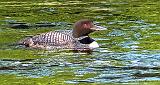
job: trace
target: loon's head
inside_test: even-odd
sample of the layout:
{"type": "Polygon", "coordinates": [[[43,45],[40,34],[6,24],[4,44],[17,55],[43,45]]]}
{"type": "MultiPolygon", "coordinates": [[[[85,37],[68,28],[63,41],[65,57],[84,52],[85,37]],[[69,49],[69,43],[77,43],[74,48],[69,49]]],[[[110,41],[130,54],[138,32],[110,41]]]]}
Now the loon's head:
{"type": "Polygon", "coordinates": [[[99,26],[94,25],[93,21],[87,19],[83,19],[78,21],[74,24],[73,29],[73,36],[74,38],[78,38],[84,36],[88,36],[88,34],[92,33],[92,32],[101,30],[105,30],[106,28],[99,26]]]}
{"type": "Polygon", "coordinates": [[[103,30],[107,29],[106,28],[99,26],[94,25],[93,21],[87,19],[83,19],[78,21],[74,24],[73,29],[73,37],[75,38],[79,38],[85,36],[87,36],[89,37],[82,38],[82,39],[78,41],[83,44],[88,44],[89,45],[89,49],[90,47],[91,49],[99,47],[98,43],[96,41],[88,36],[90,34],[91,33],[95,31],[103,30]]]}

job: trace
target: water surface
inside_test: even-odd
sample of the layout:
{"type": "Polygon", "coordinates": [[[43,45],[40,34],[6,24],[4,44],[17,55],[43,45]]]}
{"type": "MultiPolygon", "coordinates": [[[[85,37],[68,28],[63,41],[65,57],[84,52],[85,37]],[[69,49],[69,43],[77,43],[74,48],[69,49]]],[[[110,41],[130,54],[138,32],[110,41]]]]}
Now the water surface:
{"type": "Polygon", "coordinates": [[[44,85],[55,84],[83,84],[81,85],[96,84],[137,84],[160,85],[160,75],[160,49],[160,28],[159,24],[160,20],[159,18],[160,12],[160,1],[150,0],[151,1],[137,0],[111,0],[107,1],[103,0],[91,0],[87,1],[83,0],[82,1],[62,0],[41,0],[35,1],[27,0],[23,1],[15,0],[8,1],[4,0],[0,2],[0,46],[0,83],[3,85],[8,85],[31,84],[35,85],[40,84],[44,85]],[[92,19],[97,24],[105,27],[108,29],[105,31],[101,31],[93,33],[90,36],[94,38],[100,44],[100,48],[95,49],[91,52],[74,52],[66,50],[42,50],[26,48],[21,47],[13,45],[13,44],[27,36],[31,36],[45,32],[53,30],[66,29],[71,29],[74,22],[80,19],[85,19],[83,18],[92,19]],[[15,27],[15,24],[22,25],[19,27],[15,27]]]}

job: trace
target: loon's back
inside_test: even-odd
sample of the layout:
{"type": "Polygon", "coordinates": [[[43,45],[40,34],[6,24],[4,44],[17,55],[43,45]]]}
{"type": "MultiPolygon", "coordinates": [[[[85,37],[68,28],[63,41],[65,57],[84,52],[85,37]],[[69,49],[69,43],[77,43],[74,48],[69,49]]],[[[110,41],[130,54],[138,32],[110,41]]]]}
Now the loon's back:
{"type": "Polygon", "coordinates": [[[39,34],[41,35],[34,36],[30,38],[27,38],[21,41],[20,43],[26,46],[36,48],[45,48],[49,47],[56,48],[73,48],[77,45],[80,44],[74,37],[73,39],[72,32],[73,31],[67,30],[60,31],[62,30],[58,31],[53,31],[45,33],[39,34]]]}

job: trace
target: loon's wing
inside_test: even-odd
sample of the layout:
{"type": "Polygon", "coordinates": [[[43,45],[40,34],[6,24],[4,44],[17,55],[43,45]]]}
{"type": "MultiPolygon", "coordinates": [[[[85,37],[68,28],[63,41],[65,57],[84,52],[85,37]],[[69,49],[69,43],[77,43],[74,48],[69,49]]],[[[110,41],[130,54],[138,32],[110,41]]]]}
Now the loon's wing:
{"type": "Polygon", "coordinates": [[[36,46],[36,47],[40,46],[44,46],[42,47],[47,46],[56,46],[63,47],[67,48],[68,45],[72,45],[71,43],[75,42],[76,41],[72,36],[71,32],[69,31],[50,31],[52,32],[43,33],[39,35],[31,37],[32,38],[27,38],[20,42],[22,43],[26,46],[31,47],[36,46]]]}
{"type": "Polygon", "coordinates": [[[62,32],[56,31],[54,32],[43,33],[43,34],[32,37],[32,42],[33,40],[34,44],[46,45],[57,46],[65,44],[69,42],[73,41],[73,37],[69,35],[62,32]]]}

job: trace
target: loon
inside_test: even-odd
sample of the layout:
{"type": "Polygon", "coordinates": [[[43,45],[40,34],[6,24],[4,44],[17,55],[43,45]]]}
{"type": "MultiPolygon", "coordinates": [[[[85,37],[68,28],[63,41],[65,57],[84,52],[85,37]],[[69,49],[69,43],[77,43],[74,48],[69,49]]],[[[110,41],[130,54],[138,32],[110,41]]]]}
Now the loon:
{"type": "Polygon", "coordinates": [[[99,47],[98,43],[93,39],[89,37],[89,34],[95,31],[101,30],[105,30],[106,28],[99,26],[94,25],[92,20],[87,19],[83,19],[78,21],[73,25],[73,30],[62,30],[52,31],[38,35],[26,38],[20,41],[19,44],[24,45],[25,45],[25,47],[35,48],[46,49],[55,49],[57,48],[72,49],[76,50],[81,49],[91,49],[91,50],[99,47]]]}

